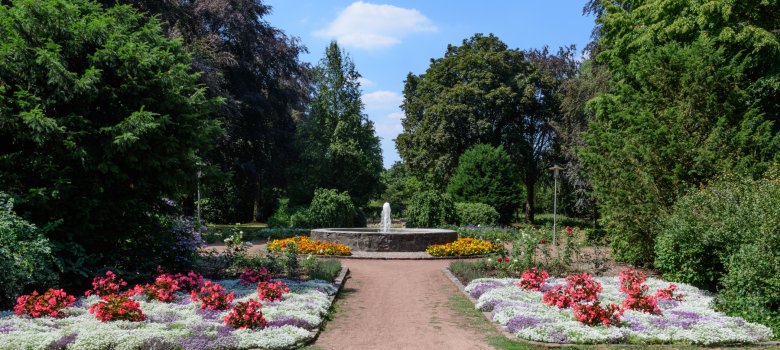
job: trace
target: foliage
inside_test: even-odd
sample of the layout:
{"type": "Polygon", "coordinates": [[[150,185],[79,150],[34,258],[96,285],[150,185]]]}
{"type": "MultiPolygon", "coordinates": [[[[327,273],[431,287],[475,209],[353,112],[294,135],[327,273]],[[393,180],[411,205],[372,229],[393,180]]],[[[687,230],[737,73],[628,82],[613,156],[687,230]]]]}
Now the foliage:
{"type": "Polygon", "coordinates": [[[460,202],[455,204],[455,209],[459,224],[462,225],[490,226],[494,226],[498,224],[500,217],[499,213],[492,206],[481,203],[466,203],[460,202]]]}
{"type": "Polygon", "coordinates": [[[253,227],[249,225],[209,225],[207,231],[202,234],[203,239],[208,243],[222,242],[235,232],[242,231],[247,240],[254,241],[264,239],[286,238],[308,233],[309,229],[291,228],[279,228],[257,227],[253,227]]]}
{"type": "MultiPolygon", "coordinates": [[[[524,52],[510,48],[494,35],[477,34],[458,45],[449,45],[443,58],[432,59],[429,68],[420,76],[409,74],[405,82],[403,109],[406,116],[402,121],[403,131],[395,141],[400,155],[412,173],[429,182],[441,186],[447,184],[455,169],[459,158],[466,150],[477,144],[503,145],[512,158],[512,162],[522,169],[520,173],[526,186],[527,218],[532,221],[534,206],[534,189],[542,162],[552,149],[553,133],[551,122],[557,118],[557,87],[562,79],[575,68],[574,48],[563,49],[554,55],[550,55],[547,49],[524,52]]],[[[502,221],[507,219],[501,209],[502,221]]]]}
{"type": "Polygon", "coordinates": [[[75,297],[67,294],[63,289],[56,290],[51,288],[41,295],[36,291],[29,295],[23,295],[17,298],[17,303],[13,310],[16,315],[28,315],[34,318],[45,316],[55,318],[61,318],[65,316],[61,309],[69,307],[75,302],[75,297]]]}
{"type": "Polygon", "coordinates": [[[41,287],[57,283],[57,275],[54,270],[55,263],[51,257],[52,251],[49,241],[44,235],[44,231],[20,217],[13,210],[14,201],[4,193],[0,192],[0,267],[0,307],[7,307],[23,292],[33,287],[41,287]]]}
{"type": "Polygon", "coordinates": [[[252,329],[265,327],[268,323],[263,316],[261,309],[262,306],[260,302],[250,298],[247,302],[238,302],[230,311],[228,315],[224,317],[225,324],[237,329],[252,329]]]}
{"type": "MultiPolygon", "coordinates": [[[[224,106],[217,111],[217,116],[224,129],[217,142],[216,150],[208,155],[208,159],[219,166],[226,173],[204,171],[203,186],[204,197],[208,199],[209,211],[206,217],[215,222],[259,221],[271,214],[275,201],[275,188],[284,188],[288,180],[284,174],[294,159],[295,116],[303,110],[309,89],[307,64],[300,61],[299,56],[307,50],[297,39],[272,26],[267,20],[271,12],[271,6],[255,0],[199,0],[185,1],[119,0],[133,5],[163,22],[166,34],[183,42],[193,56],[193,66],[200,74],[200,81],[208,87],[208,94],[224,99],[224,106]]],[[[103,0],[112,5],[116,0],[103,0]]]]}
{"type": "Polygon", "coordinates": [[[190,299],[193,301],[201,301],[200,309],[221,310],[225,310],[229,309],[235,296],[235,292],[227,293],[224,287],[217,283],[216,283],[207,280],[199,290],[192,290],[190,294],[190,299]]]}
{"type": "Polygon", "coordinates": [[[289,206],[289,198],[280,198],[278,202],[278,206],[276,210],[272,216],[268,220],[268,227],[275,228],[286,228],[291,227],[291,214],[289,206]]]}
{"type": "Polygon", "coordinates": [[[433,256],[462,256],[483,255],[497,252],[503,248],[489,241],[472,238],[459,238],[456,241],[444,244],[432,245],[426,248],[426,252],[433,256]]]}
{"type": "Polygon", "coordinates": [[[266,281],[262,281],[257,283],[257,293],[260,300],[273,301],[280,301],[283,294],[290,291],[287,285],[278,280],[274,282],[266,281]]]}
{"type": "Polygon", "coordinates": [[[780,241],[780,183],[777,178],[755,180],[730,176],[726,176],[713,182],[708,186],[692,192],[680,198],[667,215],[662,218],[660,226],[661,230],[656,245],[656,266],[668,279],[688,283],[714,291],[720,286],[721,281],[729,272],[728,265],[733,256],[742,246],[758,241],[773,245],[780,241]]]}
{"type": "Polygon", "coordinates": [[[346,192],[339,192],[333,189],[318,189],[314,193],[314,197],[308,209],[308,214],[312,227],[352,227],[356,224],[356,220],[358,213],[348,193],[346,192]]]}
{"type": "Polygon", "coordinates": [[[402,217],[406,206],[413,192],[410,192],[409,180],[411,175],[407,167],[403,162],[397,161],[388,169],[383,170],[380,177],[384,191],[378,197],[379,201],[383,203],[386,202],[391,204],[393,214],[402,217]]]}
{"type": "Polygon", "coordinates": [[[317,259],[316,265],[306,271],[310,280],[322,280],[332,282],[338,277],[342,269],[342,266],[339,260],[333,259],[321,260],[317,259]]]}
{"type": "Polygon", "coordinates": [[[314,88],[308,110],[297,130],[296,142],[300,151],[300,156],[290,173],[293,180],[289,188],[290,199],[295,204],[301,205],[310,202],[317,188],[331,188],[341,192],[347,192],[358,206],[363,206],[381,190],[380,175],[382,169],[382,159],[379,139],[375,134],[374,125],[363,112],[359,79],[360,75],[356,70],[353,61],[334,41],[326,48],[324,56],[312,73],[312,77],[314,88]]]}
{"type": "Polygon", "coordinates": [[[138,322],[143,321],[147,318],[143,313],[138,302],[134,301],[123,295],[112,294],[103,298],[98,302],[90,306],[89,311],[91,314],[95,314],[95,317],[102,322],[117,321],[123,321],[138,322]]]}
{"type": "Polygon", "coordinates": [[[447,224],[455,223],[457,219],[453,202],[451,196],[445,193],[443,194],[433,190],[427,190],[415,194],[411,199],[406,209],[406,227],[410,228],[423,227],[435,227],[447,224]]]}
{"type": "Polygon", "coordinates": [[[147,18],[129,6],[104,7],[90,0],[15,0],[0,5],[0,63],[0,125],[0,188],[9,189],[18,200],[19,208],[34,224],[61,222],[48,235],[55,245],[64,270],[61,281],[71,287],[82,285],[87,274],[107,266],[130,270],[152,269],[168,248],[164,243],[171,234],[162,228],[154,214],[165,208],[162,198],[175,198],[185,189],[195,188],[198,155],[208,151],[220,129],[209,117],[219,100],[208,98],[191,66],[192,60],[180,40],[168,40],[162,33],[160,22],[154,18],[147,18]]]}
{"type": "MultiPolygon", "coordinates": [[[[508,153],[504,150],[502,146],[494,147],[484,144],[479,144],[470,148],[459,157],[457,169],[451,178],[446,190],[452,195],[456,201],[465,202],[482,203],[492,206],[500,215],[500,222],[505,225],[511,223],[513,216],[519,205],[521,198],[520,179],[519,172],[513,164],[508,153]]],[[[461,222],[461,224],[479,224],[470,222],[461,222]]]]}
{"type": "MultiPolygon", "coordinates": [[[[586,145],[580,152],[606,227],[615,259],[634,264],[651,264],[655,258],[653,248],[660,228],[658,218],[689,189],[705,184],[721,173],[732,172],[758,176],[780,155],[780,138],[778,124],[780,85],[780,36],[775,30],[780,23],[775,4],[768,2],[749,4],[720,1],[674,1],[602,2],[604,8],[597,20],[602,25],[598,45],[602,50],[596,58],[610,70],[609,90],[590,101],[589,106],[595,113],[585,135],[586,145]]],[[[716,275],[705,274],[698,285],[714,283],[716,275]]],[[[702,258],[694,257],[694,264],[702,258]]]]}
{"type": "Polygon", "coordinates": [[[191,269],[199,255],[199,249],[206,245],[201,235],[206,231],[206,226],[202,223],[197,223],[193,217],[176,216],[172,217],[160,217],[162,229],[169,231],[170,242],[160,242],[168,248],[160,252],[160,263],[172,270],[178,270],[178,271],[191,269]]]}
{"type": "Polygon", "coordinates": [[[755,242],[744,244],[730,256],[726,268],[728,272],[721,281],[722,289],[718,296],[717,303],[720,308],[729,314],[742,317],[747,320],[764,324],[772,328],[776,335],[780,330],[780,258],[778,254],[779,245],[776,234],[774,237],[754,237],[755,242]]]}
{"type": "Polygon", "coordinates": [[[306,236],[299,236],[287,239],[275,240],[268,243],[267,248],[269,252],[284,252],[290,250],[297,254],[333,255],[342,255],[347,256],[351,254],[351,247],[347,245],[325,241],[312,240],[306,236]]]}

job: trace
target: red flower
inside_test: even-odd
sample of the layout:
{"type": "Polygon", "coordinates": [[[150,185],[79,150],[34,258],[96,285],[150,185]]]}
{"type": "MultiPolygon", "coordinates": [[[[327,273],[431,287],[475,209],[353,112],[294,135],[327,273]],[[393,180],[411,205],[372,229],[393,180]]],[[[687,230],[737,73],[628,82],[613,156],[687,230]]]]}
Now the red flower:
{"type": "Polygon", "coordinates": [[[573,236],[573,230],[570,226],[566,226],[565,230],[566,232],[569,236],[573,236]]]}
{"type": "Polygon", "coordinates": [[[533,267],[529,270],[525,270],[522,274],[520,282],[516,285],[524,289],[529,290],[539,291],[542,287],[549,276],[547,272],[543,270],[544,271],[539,272],[536,267],[533,267]]]}
{"type": "Polygon", "coordinates": [[[540,242],[540,244],[546,244],[546,240],[545,239],[541,239],[540,242]]]}
{"type": "Polygon", "coordinates": [[[140,304],[130,299],[126,296],[113,294],[105,297],[101,301],[90,306],[89,312],[95,315],[97,319],[103,322],[118,320],[124,320],[134,322],[142,321],[147,319],[140,309],[140,304]]]}
{"type": "Polygon", "coordinates": [[[196,301],[201,300],[201,309],[224,310],[228,309],[234,298],[235,294],[234,292],[226,293],[224,287],[216,283],[212,283],[211,281],[206,281],[203,287],[201,287],[199,292],[192,290],[190,296],[191,300],[196,301]]]}
{"type": "Polygon", "coordinates": [[[281,300],[282,295],[287,292],[289,292],[289,288],[285,284],[278,280],[275,282],[258,282],[257,289],[258,296],[262,300],[272,301],[277,300],[275,301],[281,300]]]}
{"type": "Polygon", "coordinates": [[[109,295],[118,294],[120,287],[126,286],[127,284],[124,280],[120,279],[117,281],[116,275],[110,270],[105,273],[105,277],[95,277],[92,283],[93,289],[85,292],[85,296],[89,296],[94,293],[95,294],[102,297],[109,295]]]}
{"type": "Polygon", "coordinates": [[[248,329],[261,328],[266,326],[267,322],[264,318],[261,309],[262,306],[260,302],[250,298],[247,302],[238,302],[237,304],[224,319],[225,323],[233,328],[242,329],[246,328],[248,329]]]}
{"type": "Polygon", "coordinates": [[[674,293],[678,288],[674,283],[670,283],[669,287],[656,290],[655,297],[660,300],[674,300],[681,301],[683,298],[683,294],[674,295],[674,293]]]}
{"type": "Polygon", "coordinates": [[[14,309],[15,315],[28,315],[34,318],[47,316],[55,318],[60,318],[65,316],[61,309],[69,307],[75,302],[75,297],[67,294],[63,289],[58,290],[50,289],[41,295],[36,291],[29,295],[23,295],[17,298],[17,303],[14,309]]]}
{"type": "Polygon", "coordinates": [[[604,309],[597,301],[592,304],[574,304],[572,307],[575,318],[579,321],[587,325],[594,326],[601,324],[607,326],[619,324],[623,310],[619,308],[616,304],[611,304],[604,309]]]}

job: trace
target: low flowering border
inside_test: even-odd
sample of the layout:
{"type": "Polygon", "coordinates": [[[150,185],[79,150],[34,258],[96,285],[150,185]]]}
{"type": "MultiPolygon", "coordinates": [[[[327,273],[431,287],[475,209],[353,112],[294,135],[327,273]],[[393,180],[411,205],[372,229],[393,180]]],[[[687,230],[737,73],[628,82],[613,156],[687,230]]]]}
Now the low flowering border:
{"type": "Polygon", "coordinates": [[[325,255],[332,256],[351,256],[351,247],[348,245],[324,241],[314,240],[307,236],[295,236],[297,237],[282,239],[275,239],[268,243],[266,248],[269,252],[276,253],[282,253],[289,247],[287,246],[296,247],[296,253],[299,254],[325,255]]]}
{"type": "MultiPolygon", "coordinates": [[[[202,309],[200,302],[192,301],[188,293],[177,291],[173,302],[146,301],[145,295],[132,296],[131,300],[137,302],[146,319],[138,322],[122,321],[101,322],[88,310],[103,301],[97,294],[78,299],[73,306],[63,310],[64,318],[31,318],[0,312],[0,350],[33,349],[135,349],[163,348],[186,349],[246,349],[250,348],[273,349],[287,349],[303,345],[315,337],[342,281],[341,277],[337,282],[281,280],[291,290],[276,301],[263,301],[261,309],[263,316],[267,323],[262,329],[236,329],[225,324],[225,318],[231,310],[202,309]]],[[[241,284],[239,279],[213,281],[224,287],[226,291],[235,293],[234,306],[240,302],[248,302],[250,298],[257,300],[256,286],[241,284]]]]}
{"type": "MultiPolygon", "coordinates": [[[[526,290],[517,286],[519,279],[482,278],[474,280],[462,290],[475,301],[476,308],[489,314],[489,318],[500,325],[508,334],[524,340],[549,343],[597,344],[602,343],[647,344],[689,344],[706,345],[729,344],[748,344],[764,342],[772,337],[772,331],[766,326],[747,322],[741,318],[727,316],[712,309],[713,296],[692,286],[681,284],[676,285],[675,291],[685,294],[683,300],[665,299],[657,303],[663,314],[658,315],[632,310],[625,310],[617,325],[609,326],[600,325],[592,326],[578,321],[572,308],[560,308],[542,303],[543,292],[563,287],[567,282],[561,278],[548,278],[541,291],[526,290]]],[[[604,309],[613,304],[620,305],[628,294],[620,291],[619,277],[595,277],[602,287],[598,302],[599,308],[604,309]]],[[[651,291],[669,288],[669,282],[650,278],[644,282],[651,291]]],[[[455,284],[461,285],[455,277],[445,270],[455,284]]],[[[610,312],[606,311],[600,316],[611,317],[610,312]]],[[[594,306],[591,310],[597,310],[596,303],[585,303],[594,306]]]]}
{"type": "Polygon", "coordinates": [[[475,238],[458,238],[456,241],[444,244],[436,245],[431,245],[425,251],[432,256],[471,256],[495,253],[500,251],[501,247],[489,241],[475,238]]]}

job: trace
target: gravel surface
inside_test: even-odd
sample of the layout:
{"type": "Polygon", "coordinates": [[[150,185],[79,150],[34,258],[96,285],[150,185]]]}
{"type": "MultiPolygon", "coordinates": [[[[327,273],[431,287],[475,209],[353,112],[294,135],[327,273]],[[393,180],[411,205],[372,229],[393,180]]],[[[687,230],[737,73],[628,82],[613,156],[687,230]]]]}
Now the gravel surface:
{"type": "Polygon", "coordinates": [[[467,320],[453,311],[450,306],[450,297],[460,291],[442,274],[442,269],[450,263],[446,260],[371,260],[345,259],[341,262],[350,269],[350,276],[347,280],[342,295],[337,299],[338,309],[335,320],[330,320],[314,345],[321,349],[467,349],[493,349],[485,342],[485,335],[480,334],[469,326],[467,320]]]}

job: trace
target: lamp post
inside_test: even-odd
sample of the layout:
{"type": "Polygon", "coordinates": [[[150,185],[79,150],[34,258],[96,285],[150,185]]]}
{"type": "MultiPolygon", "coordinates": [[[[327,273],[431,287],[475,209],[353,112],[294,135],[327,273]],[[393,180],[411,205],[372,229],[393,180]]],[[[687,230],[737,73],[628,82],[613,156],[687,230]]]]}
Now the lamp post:
{"type": "Polygon", "coordinates": [[[552,166],[548,169],[553,173],[554,181],[554,202],[553,225],[553,250],[554,248],[557,257],[556,233],[557,223],[557,187],[558,187],[557,183],[560,176],[560,171],[564,169],[564,168],[557,165],[552,166]]]}

